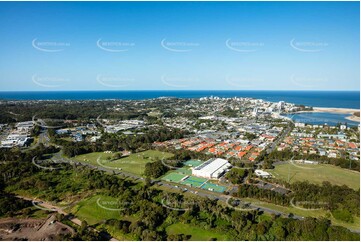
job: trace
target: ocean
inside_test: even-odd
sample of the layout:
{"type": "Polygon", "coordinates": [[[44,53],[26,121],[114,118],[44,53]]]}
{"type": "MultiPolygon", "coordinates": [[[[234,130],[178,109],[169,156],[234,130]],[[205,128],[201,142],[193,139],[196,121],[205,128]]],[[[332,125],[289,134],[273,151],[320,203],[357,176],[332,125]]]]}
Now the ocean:
{"type": "Polygon", "coordinates": [[[228,98],[233,97],[248,97],[267,100],[273,102],[283,101],[298,104],[302,104],[307,106],[322,107],[351,108],[360,109],[360,91],[244,91],[204,90],[200,91],[196,90],[192,91],[166,90],[167,91],[161,90],[158,91],[49,91],[9,92],[0,92],[0,99],[13,100],[89,100],[112,99],[120,99],[137,100],[164,97],[191,98],[197,98],[215,96],[228,98]]]}

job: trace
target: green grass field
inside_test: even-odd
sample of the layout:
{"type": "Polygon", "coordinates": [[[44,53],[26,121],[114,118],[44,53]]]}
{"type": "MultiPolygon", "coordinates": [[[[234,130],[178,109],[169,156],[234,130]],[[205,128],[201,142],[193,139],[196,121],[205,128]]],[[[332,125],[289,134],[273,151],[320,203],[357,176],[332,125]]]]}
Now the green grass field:
{"type": "Polygon", "coordinates": [[[61,140],[70,141],[68,142],[72,142],[75,140],[73,138],[69,137],[65,137],[64,138],[60,138],[61,140]]]}
{"type": "Polygon", "coordinates": [[[182,173],[186,175],[191,175],[192,174],[192,170],[190,169],[185,168],[183,167],[184,168],[179,168],[176,170],[178,173],[182,173]]]}
{"type": "Polygon", "coordinates": [[[213,238],[215,238],[218,240],[227,240],[227,239],[226,235],[218,232],[207,229],[203,229],[192,225],[180,223],[176,223],[171,225],[166,228],[166,230],[168,234],[180,234],[191,235],[190,241],[208,241],[213,238]]]}
{"type": "Polygon", "coordinates": [[[170,172],[172,173],[169,173],[162,177],[162,180],[168,181],[175,182],[177,183],[181,181],[181,178],[182,180],[185,176],[184,174],[180,174],[175,172],[170,172]]]}
{"type": "Polygon", "coordinates": [[[197,160],[189,160],[183,163],[187,166],[191,166],[194,167],[198,166],[203,163],[203,161],[197,160]]]}
{"type": "Polygon", "coordinates": [[[118,206],[114,204],[118,201],[116,198],[109,197],[107,196],[97,195],[90,198],[84,200],[80,202],[71,209],[71,212],[76,216],[83,220],[85,220],[91,225],[98,223],[106,219],[120,219],[119,211],[105,209],[108,208],[112,209],[118,206]]]}
{"type": "Polygon", "coordinates": [[[113,157],[114,153],[109,154],[102,152],[97,152],[76,156],[74,159],[80,162],[85,162],[97,166],[103,166],[107,168],[113,168],[116,170],[120,168],[125,171],[128,172],[139,175],[143,174],[145,168],[145,164],[151,162],[164,158],[169,158],[173,156],[173,154],[165,152],[154,150],[147,150],[147,151],[136,153],[120,159],[116,160],[107,160],[108,157],[113,157]],[[97,162],[99,158],[99,163],[97,162]]]}
{"type": "Polygon", "coordinates": [[[328,181],[333,184],[338,185],[346,185],[351,188],[356,189],[360,189],[360,173],[335,166],[326,164],[311,165],[301,164],[279,164],[281,165],[276,165],[274,169],[266,170],[279,179],[288,180],[288,176],[290,179],[290,183],[298,181],[308,181],[316,184],[320,184],[324,181],[328,181]]]}
{"type": "MultiPolygon", "coordinates": [[[[96,195],[80,202],[75,206],[70,211],[77,217],[82,220],[86,220],[89,225],[100,224],[97,229],[101,228],[105,228],[112,236],[120,240],[135,240],[131,234],[123,234],[121,230],[113,226],[102,224],[103,221],[109,219],[125,219],[133,223],[136,219],[134,217],[126,216],[121,216],[117,210],[111,210],[114,209],[119,209],[120,207],[118,202],[116,198],[111,197],[102,195],[96,195]]],[[[121,209],[125,208],[123,206],[121,209]]]]}
{"type": "Polygon", "coordinates": [[[115,238],[120,241],[133,241],[137,240],[134,235],[130,234],[132,233],[126,234],[125,234],[118,228],[117,227],[103,224],[97,227],[97,229],[99,229],[103,228],[115,238]]]}

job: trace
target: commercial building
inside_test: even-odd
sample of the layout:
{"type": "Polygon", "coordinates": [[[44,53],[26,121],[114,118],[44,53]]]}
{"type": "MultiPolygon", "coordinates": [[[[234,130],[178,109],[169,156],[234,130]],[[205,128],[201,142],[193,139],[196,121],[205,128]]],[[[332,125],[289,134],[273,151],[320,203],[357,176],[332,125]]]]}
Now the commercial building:
{"type": "Polygon", "coordinates": [[[346,140],[347,138],[347,136],[343,133],[339,132],[338,134],[319,134],[318,133],[317,138],[322,138],[335,139],[346,140]]]}
{"type": "Polygon", "coordinates": [[[225,171],[231,167],[231,165],[227,160],[219,158],[211,158],[200,165],[192,169],[192,175],[211,179],[216,179],[220,177],[225,171]]]}
{"type": "Polygon", "coordinates": [[[297,122],[295,123],[295,127],[300,127],[304,128],[305,127],[305,123],[301,123],[297,122]]]}
{"type": "Polygon", "coordinates": [[[26,121],[24,122],[20,122],[15,125],[16,128],[18,132],[23,133],[30,133],[30,132],[34,127],[34,122],[32,121],[26,121]]]}
{"type": "Polygon", "coordinates": [[[27,135],[15,134],[9,134],[6,139],[2,141],[1,140],[0,148],[11,148],[17,146],[22,147],[29,143],[30,139],[27,135]]]}
{"type": "Polygon", "coordinates": [[[271,174],[262,170],[258,169],[256,169],[255,172],[256,176],[258,176],[264,178],[268,178],[272,176],[271,174]]]}

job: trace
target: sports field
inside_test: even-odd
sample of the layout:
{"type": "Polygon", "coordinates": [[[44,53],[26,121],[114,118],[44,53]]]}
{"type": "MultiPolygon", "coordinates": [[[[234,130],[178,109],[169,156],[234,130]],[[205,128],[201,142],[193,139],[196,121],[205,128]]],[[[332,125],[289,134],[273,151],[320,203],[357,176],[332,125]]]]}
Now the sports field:
{"type": "Polygon", "coordinates": [[[209,190],[221,193],[225,191],[226,189],[226,187],[206,182],[208,183],[206,183],[200,188],[207,190],[209,190]]]}
{"type": "Polygon", "coordinates": [[[192,187],[200,187],[203,183],[207,181],[207,179],[193,176],[189,176],[188,178],[181,182],[181,184],[188,185],[192,187]]]}
{"type": "Polygon", "coordinates": [[[179,174],[180,173],[187,175],[191,175],[192,174],[192,170],[191,169],[183,168],[179,168],[176,170],[179,174]]]}
{"type": "Polygon", "coordinates": [[[162,178],[163,180],[173,182],[179,183],[181,180],[182,179],[187,176],[183,175],[185,174],[181,174],[173,172],[171,173],[169,173],[162,178]]]}
{"type": "Polygon", "coordinates": [[[338,185],[345,185],[351,188],[356,189],[360,189],[360,173],[358,172],[345,169],[336,166],[325,164],[319,164],[315,165],[307,164],[293,164],[289,163],[285,164],[276,165],[274,169],[266,170],[278,179],[289,180],[291,184],[296,181],[308,181],[312,183],[320,184],[324,181],[328,181],[333,184],[338,185]]]}
{"type": "Polygon", "coordinates": [[[228,187],[218,185],[210,182],[208,182],[208,179],[194,176],[182,173],[179,173],[179,169],[175,171],[171,171],[162,177],[161,179],[165,181],[170,182],[178,183],[180,184],[202,189],[221,193],[225,191],[228,187]]]}
{"type": "Polygon", "coordinates": [[[159,151],[155,150],[147,150],[147,151],[131,154],[128,156],[120,159],[114,160],[107,160],[108,157],[112,157],[115,153],[94,152],[92,153],[81,155],[74,157],[74,159],[80,162],[87,163],[97,166],[101,166],[112,169],[116,170],[120,169],[134,174],[141,175],[144,173],[145,165],[146,163],[156,161],[157,159],[168,158],[172,157],[174,154],[159,151]]]}
{"type": "Polygon", "coordinates": [[[198,160],[189,160],[183,163],[187,166],[195,167],[203,163],[202,161],[198,160]]]}

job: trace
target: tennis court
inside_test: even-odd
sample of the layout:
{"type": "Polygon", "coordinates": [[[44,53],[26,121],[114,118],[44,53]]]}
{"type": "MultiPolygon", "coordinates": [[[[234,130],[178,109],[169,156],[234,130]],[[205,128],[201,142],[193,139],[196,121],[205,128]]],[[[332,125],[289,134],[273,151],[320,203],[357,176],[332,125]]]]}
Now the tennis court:
{"type": "Polygon", "coordinates": [[[178,167],[177,172],[180,173],[187,175],[191,175],[192,174],[192,170],[185,168],[179,168],[178,167]]]}
{"type": "Polygon", "coordinates": [[[202,161],[198,160],[189,160],[183,163],[188,166],[194,167],[198,166],[203,163],[202,161]]]}
{"type": "Polygon", "coordinates": [[[200,187],[203,183],[207,181],[207,179],[193,176],[190,176],[182,182],[180,183],[193,187],[200,187]]]}
{"type": "Polygon", "coordinates": [[[173,172],[171,173],[170,173],[166,175],[161,179],[163,180],[173,182],[179,183],[186,175],[178,173],[173,172]]]}
{"type": "Polygon", "coordinates": [[[213,191],[221,193],[225,191],[226,189],[226,187],[210,183],[208,183],[208,182],[204,184],[201,188],[207,190],[213,191]]]}

